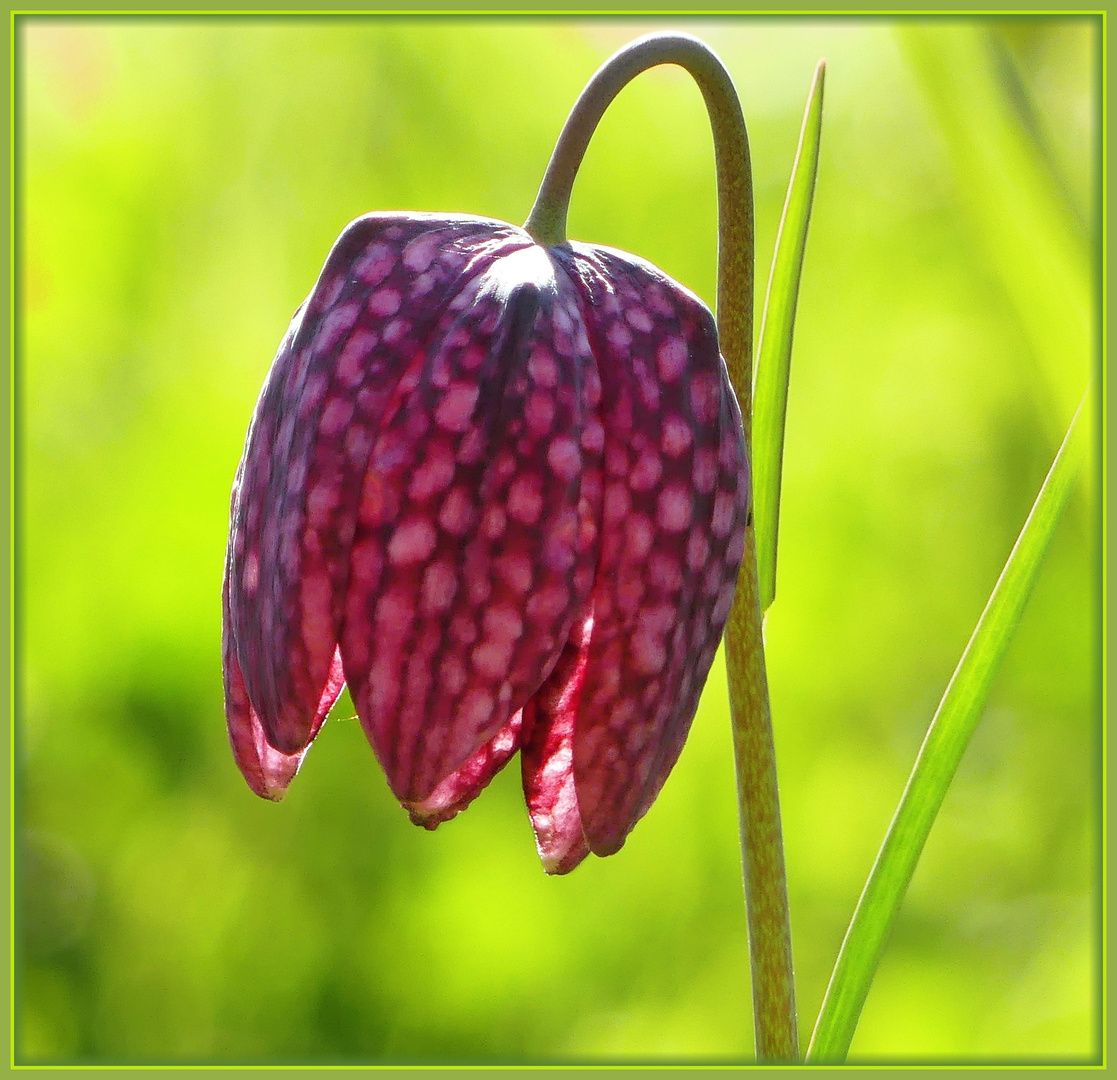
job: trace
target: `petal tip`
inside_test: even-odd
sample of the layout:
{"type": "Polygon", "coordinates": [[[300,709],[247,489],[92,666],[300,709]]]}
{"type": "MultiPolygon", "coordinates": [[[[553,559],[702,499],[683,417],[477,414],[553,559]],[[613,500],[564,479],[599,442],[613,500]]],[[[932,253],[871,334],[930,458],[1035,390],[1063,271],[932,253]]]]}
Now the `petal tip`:
{"type": "Polygon", "coordinates": [[[545,852],[537,842],[540,859],[545,873],[549,876],[563,876],[569,873],[579,866],[589,853],[589,849],[583,844],[578,846],[571,850],[545,852]]]}
{"type": "Polygon", "coordinates": [[[433,831],[441,824],[455,817],[460,812],[460,808],[453,806],[448,807],[430,806],[426,803],[416,803],[402,802],[401,806],[406,810],[412,823],[429,831],[433,831]]]}
{"type": "Polygon", "coordinates": [[[587,826],[586,833],[586,841],[588,850],[598,857],[604,858],[618,853],[625,844],[629,832],[637,821],[632,821],[620,835],[616,835],[615,828],[611,825],[600,838],[593,836],[593,826],[587,826]]]}
{"type": "Polygon", "coordinates": [[[517,711],[506,725],[488,742],[481,746],[463,766],[443,779],[426,798],[419,800],[401,800],[401,804],[409,814],[412,823],[432,831],[468,807],[520,747],[521,712],[517,711]]]}

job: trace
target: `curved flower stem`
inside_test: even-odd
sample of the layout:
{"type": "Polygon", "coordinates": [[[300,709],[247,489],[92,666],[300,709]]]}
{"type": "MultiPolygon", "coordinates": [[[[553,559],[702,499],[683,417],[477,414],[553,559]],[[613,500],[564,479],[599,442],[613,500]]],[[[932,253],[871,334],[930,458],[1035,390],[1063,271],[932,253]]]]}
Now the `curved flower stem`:
{"type": "MultiPolygon", "coordinates": [[[[717,316],[720,345],[740,406],[746,441],[751,444],[751,416],[754,235],[751,167],[746,129],[740,103],[729,74],[717,56],[700,40],[683,34],[654,34],[639,39],[617,52],[600,67],[577,100],[557,142],[525,229],[539,243],[549,247],[566,242],[567,211],[573,182],[595,128],[612,100],[629,81],[649,67],[670,63],[683,67],[695,80],[703,95],[713,130],[717,177],[719,223],[717,316]]],[[[799,1057],[789,918],[774,746],[764,658],[754,529],[749,525],[736,594],[726,630],[726,654],[738,784],[740,825],[750,949],[757,1056],[760,1061],[794,1061],[799,1057]]]]}

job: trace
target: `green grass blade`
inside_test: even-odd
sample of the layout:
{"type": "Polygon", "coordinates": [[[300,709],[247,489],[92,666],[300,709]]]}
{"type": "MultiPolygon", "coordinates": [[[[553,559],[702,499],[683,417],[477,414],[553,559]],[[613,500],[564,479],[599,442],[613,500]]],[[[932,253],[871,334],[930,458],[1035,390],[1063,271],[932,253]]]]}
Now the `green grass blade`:
{"type": "Polygon", "coordinates": [[[777,237],[760,330],[754,381],[753,432],[754,505],[761,611],[766,611],[774,599],[780,492],[785,421],[794,322],[803,260],[816,180],[821,130],[825,60],[817,65],[806,108],[800,139],[777,237]]]}
{"type": "Polygon", "coordinates": [[[890,930],[935,819],[985,705],[995,675],[1017,625],[1070,492],[1081,451],[1081,403],[1017,541],[936,711],[893,819],[856,908],[831,977],[807,1055],[807,1062],[843,1063],[890,930]]]}

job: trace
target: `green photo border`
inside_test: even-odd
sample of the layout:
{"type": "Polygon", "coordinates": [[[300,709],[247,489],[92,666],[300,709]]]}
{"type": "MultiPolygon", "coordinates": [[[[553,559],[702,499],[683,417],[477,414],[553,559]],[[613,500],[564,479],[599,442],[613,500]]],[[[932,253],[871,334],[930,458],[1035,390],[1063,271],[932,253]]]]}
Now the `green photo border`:
{"type": "Polygon", "coordinates": [[[274,1070],[308,1069],[330,1071],[356,1069],[383,1072],[466,1072],[578,1074],[597,1068],[631,1072],[693,1072],[707,1077],[735,1075],[746,1069],[757,1075],[826,1071],[874,1073],[1043,1070],[1108,1071],[1109,1032],[1113,1023],[1109,1002],[1108,879],[1110,840],[1107,780],[1112,764],[1107,720],[1114,712],[1114,689],[1109,676],[1116,658],[1107,632],[1117,606],[1108,571],[1109,557],[1108,511],[1113,495],[1112,449],[1108,438],[1108,421],[1115,399],[1108,375],[1109,311],[1112,301],[1108,271],[1109,238],[1108,229],[1109,176],[1107,154],[1113,113],[1108,75],[1109,21],[1107,8],[1022,7],[1005,3],[971,7],[882,4],[831,8],[767,2],[756,9],[705,0],[693,8],[652,0],[630,3],[568,2],[559,6],[490,2],[482,7],[432,1],[378,5],[335,2],[319,11],[297,2],[267,3],[189,8],[174,4],[94,7],[19,6],[8,9],[8,155],[9,190],[7,288],[8,372],[4,381],[7,467],[4,471],[8,574],[5,587],[8,616],[4,629],[3,676],[7,690],[9,725],[7,783],[8,890],[9,906],[7,1009],[9,1023],[6,1068],[60,1074],[88,1070],[155,1071],[274,1070]],[[870,1065],[761,1067],[753,1065],[476,1065],[420,1065],[214,1064],[137,1065],[92,1063],[69,1066],[23,1064],[14,1061],[17,952],[16,897],[16,827],[19,795],[15,765],[18,758],[20,553],[20,497],[17,455],[20,433],[18,365],[21,343],[19,322],[21,237],[18,230],[20,167],[17,123],[18,37],[20,26],[29,19],[48,17],[174,16],[179,18],[362,15],[394,15],[477,18],[507,16],[554,19],[656,17],[684,19],[766,15],[810,18],[863,16],[893,18],[916,16],[1077,15],[1100,18],[1100,174],[1097,193],[1101,238],[1097,253],[1102,298],[1098,318],[1100,393],[1096,395],[1101,519],[1101,684],[1097,691],[1102,720],[1098,733],[1098,759],[1102,792],[1098,897],[1103,962],[1099,970],[1099,1061],[1081,1065],[870,1065]]]}

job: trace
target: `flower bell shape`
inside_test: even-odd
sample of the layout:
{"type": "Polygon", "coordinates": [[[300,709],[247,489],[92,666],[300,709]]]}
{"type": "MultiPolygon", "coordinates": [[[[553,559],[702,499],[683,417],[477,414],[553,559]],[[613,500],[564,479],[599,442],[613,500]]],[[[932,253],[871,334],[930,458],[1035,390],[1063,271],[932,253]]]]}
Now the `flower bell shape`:
{"type": "Polygon", "coordinates": [[[548,872],[567,873],[588,854],[613,854],[654,800],[681,751],[730,609],[745,541],[750,486],[745,442],[710,312],[694,295],[645,261],[609,248],[572,243],[543,248],[519,227],[475,217],[378,212],[348,225],[281,343],[258,402],[234,485],[224,584],[224,669],[228,731],[238,766],[257,795],[280,799],[345,682],[393,792],[417,824],[432,828],[465,807],[518,750],[537,848],[548,872]]]}

